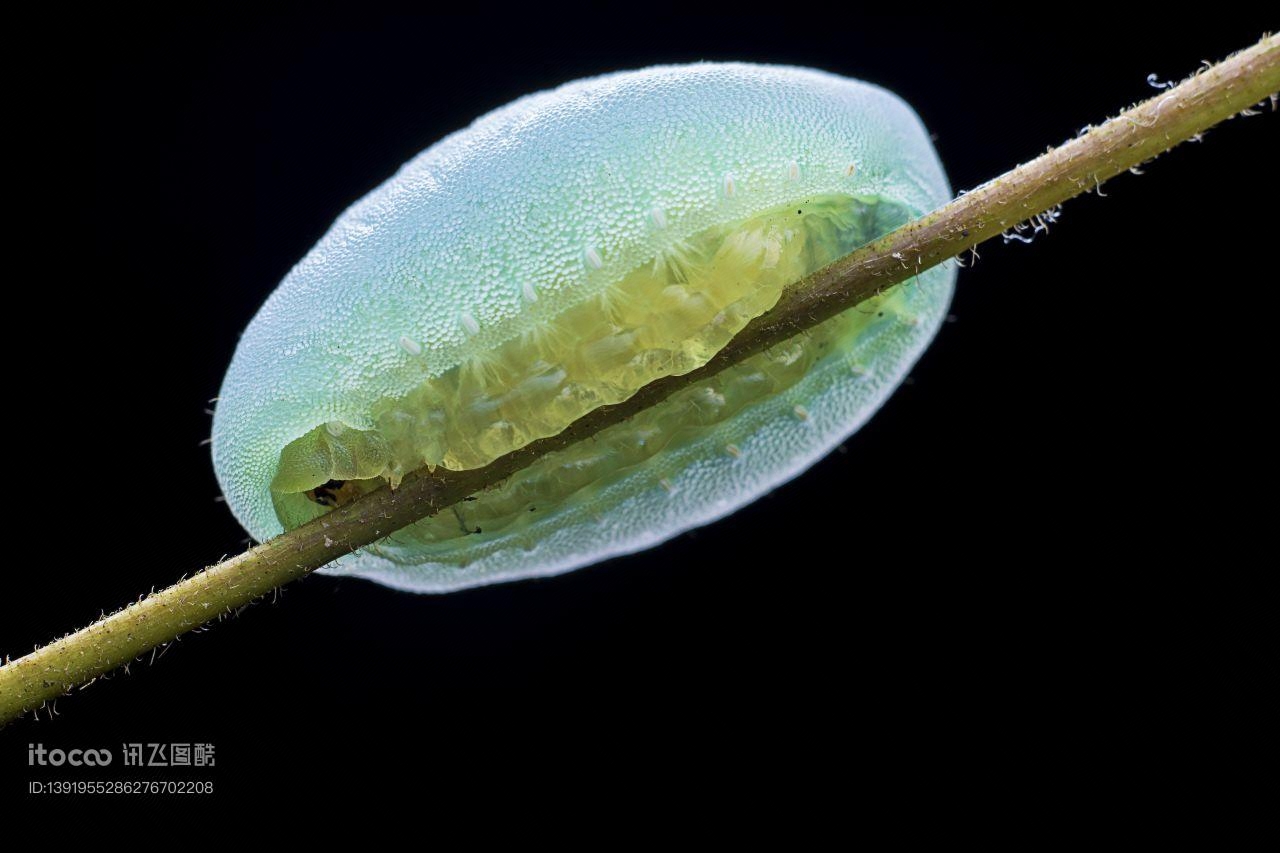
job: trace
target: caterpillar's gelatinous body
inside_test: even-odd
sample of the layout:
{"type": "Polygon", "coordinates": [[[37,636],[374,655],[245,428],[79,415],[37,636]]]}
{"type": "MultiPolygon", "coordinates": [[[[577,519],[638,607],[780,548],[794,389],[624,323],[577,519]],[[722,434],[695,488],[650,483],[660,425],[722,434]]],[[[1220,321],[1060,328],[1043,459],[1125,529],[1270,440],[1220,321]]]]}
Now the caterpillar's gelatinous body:
{"type": "MultiPolygon", "coordinates": [[[[807,69],[734,63],[654,68],[581,81],[516,101],[431,147],[343,215],[266,302],[240,342],[220,395],[212,438],[215,467],[230,506],[254,537],[267,538],[423,464],[462,469],[480,466],[656,379],[702,365],[750,320],[775,304],[782,287],[948,199],[950,190],[927,135],[909,107],[890,93],[863,83],[807,69]]],[[[569,450],[548,457],[498,487],[341,560],[328,569],[418,591],[438,591],[559,572],[648,546],[731,512],[804,469],[856,429],[885,399],[935,333],[950,298],[954,269],[933,269],[769,352],[758,355],[569,450]]]]}

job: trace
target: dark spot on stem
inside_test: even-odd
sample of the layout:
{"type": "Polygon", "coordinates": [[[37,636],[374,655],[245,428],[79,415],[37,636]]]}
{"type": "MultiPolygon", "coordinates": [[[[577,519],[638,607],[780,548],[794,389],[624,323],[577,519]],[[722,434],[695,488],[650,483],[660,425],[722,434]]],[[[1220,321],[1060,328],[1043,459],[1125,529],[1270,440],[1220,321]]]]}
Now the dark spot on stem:
{"type": "Polygon", "coordinates": [[[315,503],[332,508],[340,507],[352,501],[362,493],[359,487],[353,482],[337,480],[330,480],[325,483],[305,493],[307,498],[315,503]]]}

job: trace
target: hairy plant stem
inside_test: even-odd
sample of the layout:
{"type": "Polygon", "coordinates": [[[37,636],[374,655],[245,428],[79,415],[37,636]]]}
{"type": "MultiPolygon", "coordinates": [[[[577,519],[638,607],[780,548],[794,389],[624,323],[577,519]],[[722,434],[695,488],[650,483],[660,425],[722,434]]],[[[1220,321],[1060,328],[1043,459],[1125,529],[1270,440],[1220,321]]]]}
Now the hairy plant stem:
{"type": "Polygon", "coordinates": [[[1280,91],[1280,36],[1267,36],[1257,44],[1130,109],[1099,126],[839,260],[790,287],[774,309],[753,321],[703,368],[651,382],[626,401],[591,411],[555,436],[539,440],[473,471],[413,471],[396,490],[384,487],[307,524],[206,569],[63,638],[0,667],[0,725],[202,625],[377,539],[495,485],[543,456],[581,442],[725,368],[789,338],[887,288],[1041,214],[1268,98],[1280,91]]]}

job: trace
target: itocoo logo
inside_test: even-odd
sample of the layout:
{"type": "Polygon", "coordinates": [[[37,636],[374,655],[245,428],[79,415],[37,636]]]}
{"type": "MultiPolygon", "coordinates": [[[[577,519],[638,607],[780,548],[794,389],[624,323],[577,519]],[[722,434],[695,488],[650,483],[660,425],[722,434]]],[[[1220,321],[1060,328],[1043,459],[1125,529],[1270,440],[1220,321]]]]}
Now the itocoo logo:
{"type": "Polygon", "coordinates": [[[43,744],[29,744],[28,754],[30,766],[107,766],[114,760],[110,750],[104,749],[73,749],[65,751],[61,749],[46,750],[43,744]]]}

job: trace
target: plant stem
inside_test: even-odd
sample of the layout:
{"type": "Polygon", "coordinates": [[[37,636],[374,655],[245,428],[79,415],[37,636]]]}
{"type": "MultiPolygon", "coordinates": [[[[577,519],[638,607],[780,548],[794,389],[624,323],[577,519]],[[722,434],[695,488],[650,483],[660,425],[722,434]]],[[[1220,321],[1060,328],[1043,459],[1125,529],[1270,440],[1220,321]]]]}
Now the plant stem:
{"type": "Polygon", "coordinates": [[[1053,150],[835,262],[791,286],[773,310],[753,321],[706,365],[685,375],[659,378],[619,404],[598,408],[568,426],[562,433],[532,443],[474,471],[414,471],[394,490],[384,486],[333,512],[202,571],[0,668],[0,725],[207,622],[386,535],[494,485],[543,456],[589,438],[733,364],[777,344],[874,295],[1064,202],[1259,103],[1280,90],[1280,36],[1267,36],[1258,43],[1053,150]]]}

